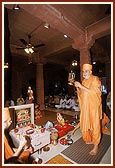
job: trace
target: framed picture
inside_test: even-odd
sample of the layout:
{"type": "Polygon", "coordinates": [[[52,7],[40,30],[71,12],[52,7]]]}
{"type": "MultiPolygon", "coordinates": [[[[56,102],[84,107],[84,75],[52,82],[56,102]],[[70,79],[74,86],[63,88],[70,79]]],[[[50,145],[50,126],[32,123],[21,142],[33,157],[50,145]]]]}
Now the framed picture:
{"type": "Polygon", "coordinates": [[[33,124],[34,124],[34,104],[23,104],[25,105],[10,106],[10,108],[9,106],[12,122],[13,120],[12,125],[10,129],[12,129],[16,127],[21,127],[29,125],[30,123],[33,124]]]}

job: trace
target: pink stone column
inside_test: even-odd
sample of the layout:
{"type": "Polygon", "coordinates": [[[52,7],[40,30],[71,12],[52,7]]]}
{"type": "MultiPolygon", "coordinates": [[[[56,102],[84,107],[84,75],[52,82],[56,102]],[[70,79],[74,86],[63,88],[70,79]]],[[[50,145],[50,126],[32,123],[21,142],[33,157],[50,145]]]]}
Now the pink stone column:
{"type": "Polygon", "coordinates": [[[43,69],[43,64],[37,64],[36,73],[36,103],[39,103],[40,105],[40,110],[43,110],[45,108],[44,101],[44,84],[43,69]]]}
{"type": "Polygon", "coordinates": [[[86,39],[86,35],[84,36],[80,36],[76,39],[74,39],[74,43],[72,45],[73,48],[76,49],[80,51],[80,71],[81,81],[83,79],[82,74],[82,65],[85,63],[91,63],[91,59],[90,50],[91,46],[93,45],[95,41],[92,37],[87,37],[86,39]]]}
{"type": "Polygon", "coordinates": [[[83,79],[82,74],[82,65],[85,63],[91,63],[91,58],[89,49],[85,47],[84,47],[80,49],[80,71],[81,81],[83,79]]]}

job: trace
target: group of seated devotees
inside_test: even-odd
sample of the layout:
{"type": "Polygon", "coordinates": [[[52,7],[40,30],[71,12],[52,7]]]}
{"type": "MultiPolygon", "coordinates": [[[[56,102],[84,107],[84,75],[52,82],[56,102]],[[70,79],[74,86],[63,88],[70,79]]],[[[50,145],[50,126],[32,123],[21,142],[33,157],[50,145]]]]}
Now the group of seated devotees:
{"type": "Polygon", "coordinates": [[[18,157],[18,159],[22,161],[24,163],[28,163],[28,159],[30,155],[31,151],[30,149],[26,149],[25,151],[24,146],[26,145],[27,141],[24,136],[23,138],[20,142],[20,144],[18,148],[16,149],[17,148],[12,148],[8,141],[7,136],[5,134],[6,130],[8,130],[12,122],[9,109],[10,108],[6,107],[4,109],[4,155],[5,163],[7,163],[9,159],[12,160],[11,158],[14,157],[18,157]]]}
{"type": "Polygon", "coordinates": [[[64,96],[62,96],[60,100],[60,103],[57,105],[54,106],[58,109],[62,108],[63,109],[70,109],[76,111],[80,111],[78,102],[75,98],[75,96],[67,97],[67,98],[64,96]]]}

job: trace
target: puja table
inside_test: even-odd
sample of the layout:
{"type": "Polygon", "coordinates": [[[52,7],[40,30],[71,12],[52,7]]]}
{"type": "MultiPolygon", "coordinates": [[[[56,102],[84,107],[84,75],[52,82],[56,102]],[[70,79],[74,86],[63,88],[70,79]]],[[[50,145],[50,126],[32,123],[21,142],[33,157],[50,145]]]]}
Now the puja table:
{"type": "Polygon", "coordinates": [[[20,128],[15,128],[10,131],[10,133],[9,133],[16,148],[17,147],[18,147],[21,140],[24,135],[25,137],[25,135],[29,137],[31,141],[31,144],[34,150],[33,152],[34,152],[43,147],[49,144],[50,142],[50,132],[46,130],[42,131],[41,130],[37,125],[34,125],[33,128],[30,126],[28,126],[20,128]]]}

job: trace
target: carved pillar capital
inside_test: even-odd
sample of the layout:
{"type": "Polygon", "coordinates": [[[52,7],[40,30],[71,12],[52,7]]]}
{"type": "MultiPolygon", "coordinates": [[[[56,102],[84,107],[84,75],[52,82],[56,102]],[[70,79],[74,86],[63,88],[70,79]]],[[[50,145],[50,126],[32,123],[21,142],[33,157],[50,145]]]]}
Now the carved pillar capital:
{"type": "Polygon", "coordinates": [[[84,49],[82,48],[86,48],[90,49],[94,43],[95,41],[95,39],[91,36],[87,37],[87,34],[83,35],[81,35],[78,37],[74,39],[74,43],[72,45],[73,48],[79,50],[84,49]]]}
{"type": "Polygon", "coordinates": [[[75,39],[74,38],[74,43],[72,45],[73,48],[79,50],[80,52],[80,62],[81,76],[81,81],[82,79],[82,65],[85,63],[91,63],[90,49],[92,45],[93,45],[95,41],[92,36],[89,36],[88,38],[87,33],[86,31],[85,35],[81,35],[75,39]]]}

